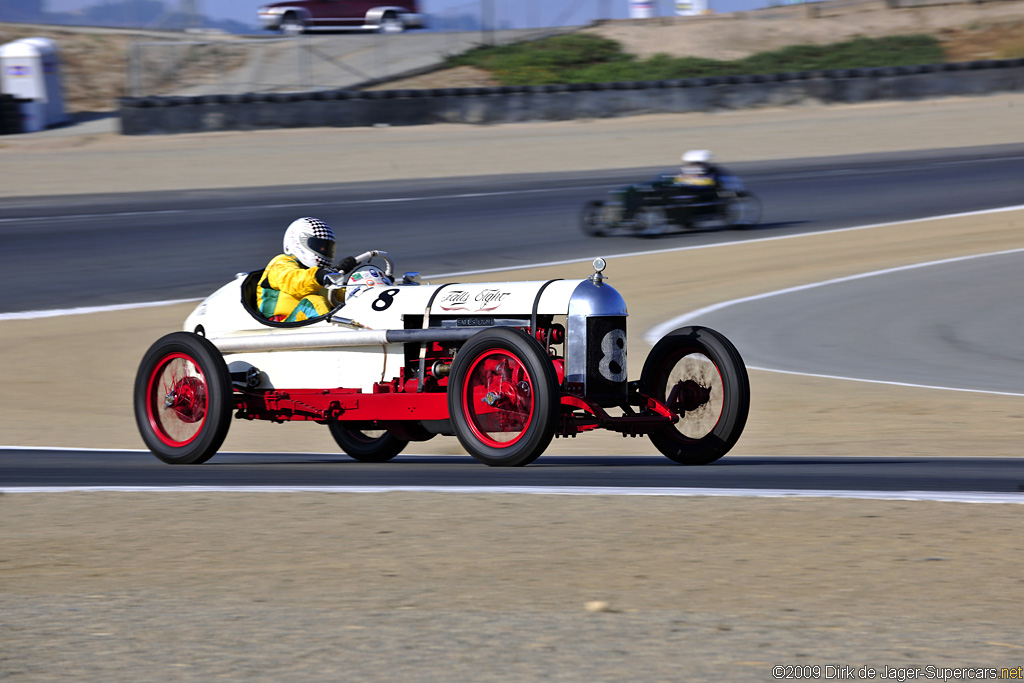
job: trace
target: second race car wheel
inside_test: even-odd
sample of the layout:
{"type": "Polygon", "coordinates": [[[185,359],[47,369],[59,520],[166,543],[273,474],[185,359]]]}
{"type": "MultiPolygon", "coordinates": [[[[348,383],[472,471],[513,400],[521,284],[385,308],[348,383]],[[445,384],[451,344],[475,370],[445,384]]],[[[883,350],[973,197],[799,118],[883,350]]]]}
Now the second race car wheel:
{"type": "Polygon", "coordinates": [[[398,438],[386,430],[374,430],[362,429],[346,425],[341,422],[332,422],[328,424],[332,437],[345,453],[354,459],[363,462],[379,463],[388,461],[395,457],[407,446],[409,442],[398,438]]]}
{"type": "Polygon", "coordinates": [[[207,339],[189,332],[176,332],[160,338],[145,354],[137,373],[134,389],[134,407],[136,420],[142,439],[158,459],[170,464],[197,464],[207,461],[217,452],[227,434],[233,404],[230,374],[217,348],[207,339]]]}
{"type": "Polygon", "coordinates": [[[635,215],[635,223],[637,233],[644,236],[655,236],[663,234],[668,230],[669,222],[663,209],[656,207],[643,207],[638,209],[635,215]]]}
{"type": "Polygon", "coordinates": [[[719,459],[735,445],[745,425],[749,409],[750,393],[748,376],[742,359],[732,343],[718,332],[705,327],[684,327],[669,333],[654,346],[644,364],[641,376],[641,392],[665,403],[680,419],[676,424],[650,434],[650,439],[658,450],[673,461],[686,465],[704,465],[719,459]]]}
{"type": "Polygon", "coordinates": [[[583,232],[588,235],[599,237],[607,235],[610,228],[606,215],[606,208],[604,203],[600,201],[590,201],[584,207],[581,213],[580,220],[580,225],[583,232]]]}
{"type": "Polygon", "coordinates": [[[546,448],[553,437],[560,407],[558,380],[554,367],[541,345],[527,334],[514,328],[495,328],[483,331],[470,338],[455,356],[448,391],[448,407],[455,433],[463,447],[477,460],[491,466],[522,466],[534,461],[546,448]]]}
{"type": "Polygon", "coordinates": [[[748,192],[739,192],[736,196],[728,199],[725,208],[724,222],[731,227],[742,228],[751,228],[760,222],[762,210],[760,201],[756,195],[748,192]]]}

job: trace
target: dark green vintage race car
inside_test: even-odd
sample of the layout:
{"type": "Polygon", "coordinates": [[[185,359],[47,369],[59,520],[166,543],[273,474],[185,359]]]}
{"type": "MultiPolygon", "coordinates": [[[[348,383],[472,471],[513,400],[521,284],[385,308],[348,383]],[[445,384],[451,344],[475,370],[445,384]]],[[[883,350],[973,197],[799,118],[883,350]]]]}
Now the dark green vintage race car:
{"type": "Polygon", "coordinates": [[[761,218],[761,203],[757,196],[746,189],[738,177],[718,169],[714,172],[697,175],[689,175],[685,173],[665,174],[645,183],[629,185],[612,191],[606,201],[590,201],[584,206],[581,216],[581,228],[586,235],[596,236],[619,234],[657,235],[675,230],[684,230],[714,226],[744,228],[756,225],[761,218]]]}

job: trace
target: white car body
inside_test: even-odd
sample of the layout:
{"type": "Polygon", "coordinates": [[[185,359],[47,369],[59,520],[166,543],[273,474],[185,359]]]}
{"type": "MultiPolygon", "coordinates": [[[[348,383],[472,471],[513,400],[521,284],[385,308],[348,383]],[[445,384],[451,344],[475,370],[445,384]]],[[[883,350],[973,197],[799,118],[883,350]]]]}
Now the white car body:
{"type": "MultiPolygon", "coordinates": [[[[261,371],[260,383],[253,388],[319,388],[350,387],[372,392],[374,384],[396,378],[404,363],[403,343],[387,343],[385,331],[407,329],[404,321],[407,314],[422,316],[429,307],[430,318],[459,322],[478,322],[481,318],[529,320],[539,291],[537,315],[567,316],[574,293],[594,290],[594,284],[587,280],[500,282],[464,284],[378,286],[361,291],[340,309],[337,314],[362,326],[325,320],[297,327],[271,327],[257,320],[240,304],[240,287],[247,274],[242,274],[201,302],[184,323],[183,330],[193,332],[198,329],[220,349],[231,373],[244,372],[254,366],[261,371]],[[390,290],[393,304],[383,308],[381,294],[390,290]]],[[[617,293],[605,284],[602,291],[612,300],[610,312],[626,316],[625,304],[617,293]]],[[[482,327],[470,324],[462,329],[482,327]]]]}
{"type": "Polygon", "coordinates": [[[555,436],[573,437],[600,428],[631,436],[647,435],[666,456],[683,464],[706,464],[724,455],[738,438],[747,418],[749,385],[741,357],[728,340],[708,328],[679,328],[658,342],[647,357],[639,380],[628,381],[626,351],[626,305],[620,294],[603,280],[604,259],[595,260],[595,274],[585,279],[419,285],[412,276],[391,285],[392,262],[385,252],[373,251],[355,258],[362,268],[377,256],[387,261],[385,282],[370,286],[354,270],[328,285],[328,300],[336,301],[349,277],[344,303],[322,317],[300,322],[273,322],[256,310],[256,290],[264,271],[241,274],[202,301],[185,321],[183,331],[165,335],[150,347],[140,365],[135,384],[135,417],[144,441],[158,458],[170,464],[201,464],[217,453],[232,420],[307,421],[326,425],[341,448],[357,461],[382,462],[396,456],[408,443],[453,434],[473,457],[491,466],[522,466],[535,460],[555,436]]]}

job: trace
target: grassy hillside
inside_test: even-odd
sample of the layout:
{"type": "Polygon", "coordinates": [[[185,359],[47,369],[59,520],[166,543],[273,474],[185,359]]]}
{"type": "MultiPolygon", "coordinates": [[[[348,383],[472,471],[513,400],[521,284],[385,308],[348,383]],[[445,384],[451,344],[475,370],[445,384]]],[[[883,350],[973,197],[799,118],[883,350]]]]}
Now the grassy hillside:
{"type": "Polygon", "coordinates": [[[625,53],[617,42],[599,36],[574,34],[514,45],[478,48],[450,59],[449,66],[471,66],[489,71],[501,84],[521,85],[675,79],[718,76],[763,74],[822,69],[897,66],[946,62],[946,54],[938,39],[925,35],[861,38],[830,45],[797,45],[732,61],[722,61],[691,57],[673,57],[661,54],[643,60],[625,53]]]}

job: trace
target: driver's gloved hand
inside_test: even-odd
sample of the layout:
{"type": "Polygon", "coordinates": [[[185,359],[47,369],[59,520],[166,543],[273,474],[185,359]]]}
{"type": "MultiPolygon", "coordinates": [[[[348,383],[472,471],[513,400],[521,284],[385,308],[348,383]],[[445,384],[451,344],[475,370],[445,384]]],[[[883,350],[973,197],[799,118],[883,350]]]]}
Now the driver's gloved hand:
{"type": "Polygon", "coordinates": [[[330,275],[336,274],[337,271],[331,268],[318,267],[315,276],[316,282],[321,286],[325,286],[328,284],[330,275]]]}
{"type": "Polygon", "coordinates": [[[357,262],[353,256],[347,256],[340,261],[339,261],[337,265],[337,269],[341,272],[346,273],[352,270],[357,266],[357,262]]]}

